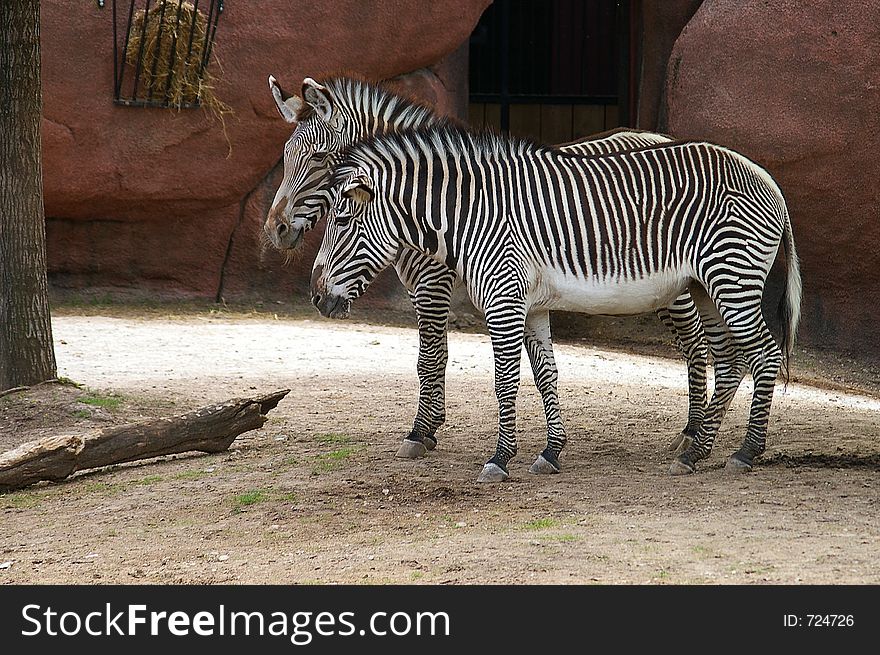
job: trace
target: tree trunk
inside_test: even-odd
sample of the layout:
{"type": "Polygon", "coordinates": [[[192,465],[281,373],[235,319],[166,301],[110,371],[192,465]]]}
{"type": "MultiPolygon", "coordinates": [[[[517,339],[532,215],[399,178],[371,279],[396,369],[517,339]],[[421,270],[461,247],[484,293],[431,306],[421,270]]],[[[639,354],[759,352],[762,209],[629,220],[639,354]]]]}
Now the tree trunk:
{"type": "Polygon", "coordinates": [[[51,330],[46,272],[45,225],[42,189],[41,155],[40,4],[37,0],[1,0],[0,5],[0,390],[15,386],[32,384],[56,377],[56,367],[51,330]]]}

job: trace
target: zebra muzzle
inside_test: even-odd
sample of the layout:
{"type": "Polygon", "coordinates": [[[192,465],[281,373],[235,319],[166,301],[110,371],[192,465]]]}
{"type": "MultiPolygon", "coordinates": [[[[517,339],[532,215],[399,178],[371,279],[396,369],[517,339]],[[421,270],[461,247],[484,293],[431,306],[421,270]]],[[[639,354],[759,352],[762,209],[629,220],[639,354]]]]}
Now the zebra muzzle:
{"type": "Polygon", "coordinates": [[[336,319],[344,319],[349,317],[350,312],[351,302],[342,296],[335,295],[327,293],[315,293],[312,297],[312,303],[324,317],[336,319]]]}

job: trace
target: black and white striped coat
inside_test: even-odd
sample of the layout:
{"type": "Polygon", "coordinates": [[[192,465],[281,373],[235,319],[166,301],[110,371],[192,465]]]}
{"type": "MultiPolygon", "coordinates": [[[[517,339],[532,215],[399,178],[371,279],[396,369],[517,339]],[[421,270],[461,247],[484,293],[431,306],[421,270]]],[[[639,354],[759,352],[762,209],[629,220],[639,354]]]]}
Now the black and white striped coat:
{"type": "MultiPolygon", "coordinates": [[[[716,342],[712,350],[722,366],[718,374],[727,386],[717,389],[696,439],[673,465],[672,472],[693,472],[695,462],[708,454],[726,408],[748,366],[755,381],[754,400],[744,444],[728,461],[730,468],[747,469],[764,448],[773,387],[784,354],[768,331],[761,312],[764,282],[781,243],[788,253],[788,284],[784,301],[784,352],[789,353],[799,317],[800,278],[787,208],[780,189],[764,169],[736,152],[709,143],[674,143],[600,156],[579,156],[490,133],[474,134],[448,124],[366,139],[348,149],[333,174],[335,205],[313,270],[312,289],[316,306],[326,316],[344,316],[379,271],[391,264],[402,250],[411,249],[448,266],[466,283],[472,302],[484,312],[494,348],[500,421],[497,449],[480,478],[489,482],[507,478],[507,462],[515,455],[514,404],[519,378],[519,344],[533,331],[546,330],[548,310],[559,309],[596,314],[635,314],[666,306],[688,288],[716,342]]],[[[552,434],[536,465],[556,468],[565,436],[552,434]]]]}
{"type": "MultiPolygon", "coordinates": [[[[284,177],[263,227],[267,240],[279,250],[292,251],[301,245],[303,237],[329,210],[329,168],[343,148],[373,135],[432,124],[440,119],[425,107],[394,94],[377,85],[348,77],[332,77],[318,82],[308,77],[303,84],[302,97],[285,94],[272,76],[268,82],[280,113],[297,127],[284,148],[284,177]]],[[[436,445],[436,430],[445,421],[446,330],[452,291],[460,282],[455,271],[413,250],[403,250],[395,263],[397,273],[410,295],[418,317],[419,335],[418,371],[420,386],[418,409],[411,429],[397,454],[406,457],[419,456],[436,445]]],[[[657,313],[675,335],[678,346],[688,361],[689,407],[687,424],[675,445],[696,435],[706,408],[706,370],[707,348],[699,315],[687,292],[657,313]]],[[[548,414],[548,433],[562,433],[562,424],[552,418],[556,401],[555,377],[548,324],[525,342],[548,414]]],[[[621,129],[559,147],[568,152],[591,154],[636,148],[670,140],[664,135],[621,129]]]]}

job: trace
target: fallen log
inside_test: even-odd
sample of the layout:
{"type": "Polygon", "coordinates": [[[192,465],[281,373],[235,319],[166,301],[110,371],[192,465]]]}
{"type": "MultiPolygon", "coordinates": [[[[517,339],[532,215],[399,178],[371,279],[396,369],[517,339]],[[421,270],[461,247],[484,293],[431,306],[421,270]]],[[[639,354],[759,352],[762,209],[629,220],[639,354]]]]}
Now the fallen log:
{"type": "Polygon", "coordinates": [[[266,414],[272,409],[290,392],[286,389],[256,398],[234,399],[181,415],[103,429],[86,435],[68,435],[54,436],[27,443],[0,455],[0,491],[14,490],[42,480],[56,481],[61,480],[78,471],[165,455],[193,451],[212,453],[226,450],[236,437],[245,432],[261,427],[267,419],[266,414]]]}

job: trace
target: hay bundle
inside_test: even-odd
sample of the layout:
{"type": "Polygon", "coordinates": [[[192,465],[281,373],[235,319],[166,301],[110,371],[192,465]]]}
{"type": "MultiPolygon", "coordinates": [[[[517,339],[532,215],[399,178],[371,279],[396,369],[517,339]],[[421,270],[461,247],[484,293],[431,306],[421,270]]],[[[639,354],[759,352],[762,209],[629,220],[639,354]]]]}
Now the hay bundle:
{"type": "MultiPolygon", "coordinates": [[[[207,70],[201,71],[208,31],[208,19],[201,10],[196,10],[192,3],[181,0],[158,0],[147,12],[143,9],[136,11],[130,27],[126,58],[128,64],[137,65],[139,54],[141,59],[140,88],[137,93],[150,94],[154,100],[166,100],[175,107],[199,103],[211,114],[222,120],[224,114],[231,113],[231,108],[218,99],[214,91],[215,78],[207,70]]],[[[219,61],[212,51],[212,55],[219,67],[219,61]]]]}

